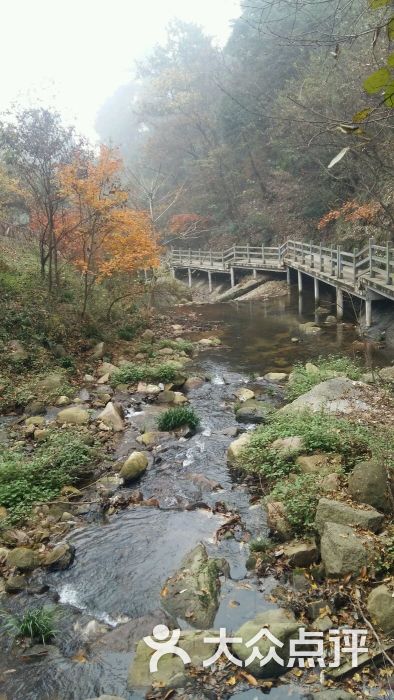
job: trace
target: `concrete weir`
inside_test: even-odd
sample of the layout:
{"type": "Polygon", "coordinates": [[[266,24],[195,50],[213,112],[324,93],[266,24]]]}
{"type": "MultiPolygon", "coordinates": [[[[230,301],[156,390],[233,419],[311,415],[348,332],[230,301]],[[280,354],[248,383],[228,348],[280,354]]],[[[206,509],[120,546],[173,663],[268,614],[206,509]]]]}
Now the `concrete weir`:
{"type": "Polygon", "coordinates": [[[175,278],[177,270],[187,270],[189,287],[192,287],[192,272],[199,270],[207,273],[209,289],[212,292],[212,273],[229,274],[231,287],[235,287],[235,278],[236,270],[251,271],[255,279],[258,272],[273,272],[286,274],[287,283],[291,284],[291,270],[297,271],[298,291],[302,295],[304,275],[311,277],[314,282],[314,297],[317,306],[320,298],[320,282],[333,286],[336,291],[336,310],[338,320],[343,318],[344,294],[361,299],[365,302],[365,324],[368,329],[372,324],[373,300],[389,299],[394,302],[394,248],[389,241],[386,246],[376,245],[374,239],[370,239],[369,243],[363,250],[350,252],[342,250],[340,246],[328,247],[290,240],[280,246],[275,247],[243,245],[220,251],[173,249],[169,252],[168,259],[172,274],[175,278]]]}

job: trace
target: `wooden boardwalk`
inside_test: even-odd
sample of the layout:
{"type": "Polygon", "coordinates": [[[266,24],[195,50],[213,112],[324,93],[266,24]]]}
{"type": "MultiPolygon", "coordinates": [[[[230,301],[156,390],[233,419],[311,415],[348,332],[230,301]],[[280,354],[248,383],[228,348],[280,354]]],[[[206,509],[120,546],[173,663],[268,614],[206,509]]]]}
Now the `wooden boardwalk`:
{"type": "Polygon", "coordinates": [[[340,319],[343,314],[343,294],[347,293],[364,300],[366,309],[366,325],[370,327],[372,320],[372,301],[384,298],[394,301],[394,249],[389,243],[385,246],[377,246],[372,238],[364,249],[351,252],[344,251],[339,247],[328,247],[289,240],[279,247],[255,246],[234,246],[224,251],[217,251],[174,249],[169,252],[169,263],[174,275],[177,269],[187,269],[190,287],[192,282],[192,272],[197,269],[207,272],[210,289],[212,289],[212,273],[230,274],[231,287],[235,284],[235,270],[251,270],[256,277],[258,271],[274,272],[286,274],[289,284],[291,279],[291,269],[296,270],[298,274],[298,287],[301,294],[303,287],[303,275],[306,274],[314,279],[315,300],[319,300],[319,281],[335,287],[337,296],[337,315],[340,319]]]}

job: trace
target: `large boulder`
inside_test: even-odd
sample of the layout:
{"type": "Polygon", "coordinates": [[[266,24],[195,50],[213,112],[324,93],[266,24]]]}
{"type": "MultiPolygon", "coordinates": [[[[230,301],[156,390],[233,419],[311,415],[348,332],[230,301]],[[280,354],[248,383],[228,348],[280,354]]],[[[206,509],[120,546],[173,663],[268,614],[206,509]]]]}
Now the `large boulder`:
{"type": "Polygon", "coordinates": [[[316,453],[318,454],[304,455],[300,455],[296,460],[296,464],[300,471],[301,472],[307,474],[326,474],[333,473],[335,470],[340,468],[342,463],[342,456],[338,454],[316,453]]]}
{"type": "Polygon", "coordinates": [[[56,546],[51,550],[45,553],[41,562],[42,565],[52,571],[59,570],[65,570],[72,564],[75,554],[75,547],[67,543],[63,543],[56,546]]]}
{"type": "Polygon", "coordinates": [[[189,377],[186,381],[183,386],[183,390],[187,393],[194,390],[199,388],[205,383],[203,378],[199,377],[195,376],[197,377],[189,377]]]}
{"type": "Polygon", "coordinates": [[[97,374],[100,378],[106,376],[110,377],[114,372],[118,370],[118,367],[108,362],[102,362],[100,366],[97,369],[97,374]]]}
{"type": "Polygon", "coordinates": [[[14,568],[20,571],[30,571],[39,566],[39,560],[38,553],[30,548],[24,547],[17,547],[14,549],[9,551],[7,558],[7,564],[10,568],[14,568]]]}
{"type": "Polygon", "coordinates": [[[83,425],[89,423],[89,412],[85,409],[81,408],[78,406],[74,406],[62,410],[58,413],[56,417],[56,421],[60,424],[83,425]]]}
{"type": "Polygon", "coordinates": [[[270,372],[264,375],[264,379],[270,382],[275,383],[280,383],[286,380],[288,376],[288,374],[284,372],[270,372]]]}
{"type": "Polygon", "coordinates": [[[236,412],[236,418],[237,422],[247,424],[260,424],[266,422],[267,416],[267,412],[265,407],[263,403],[253,399],[247,399],[241,405],[236,412]]]}
{"type": "Polygon", "coordinates": [[[55,391],[59,389],[64,387],[65,382],[64,375],[60,373],[53,372],[48,374],[45,378],[41,380],[37,383],[37,387],[38,391],[55,391]]]}
{"type": "Polygon", "coordinates": [[[314,539],[307,539],[309,540],[291,542],[283,547],[284,554],[288,559],[288,563],[292,568],[307,567],[316,562],[318,558],[318,551],[316,543],[314,539]]]}
{"type": "Polygon", "coordinates": [[[367,601],[367,609],[376,624],[387,634],[394,635],[394,592],[389,589],[387,585],[383,584],[373,590],[370,594],[367,601]]]}
{"type": "Polygon", "coordinates": [[[236,466],[239,462],[243,451],[250,443],[252,437],[251,433],[244,433],[230,444],[227,451],[227,459],[228,463],[232,466],[236,466]]]}
{"type": "Polygon", "coordinates": [[[134,451],[128,458],[124,463],[120,471],[120,476],[123,478],[126,485],[139,477],[146,471],[148,464],[148,459],[145,453],[136,451],[134,451]]]}
{"type": "MultiPolygon", "coordinates": [[[[154,651],[142,639],[137,645],[135,657],[129,667],[127,684],[129,689],[140,688],[148,688],[152,685],[169,688],[183,687],[187,679],[188,670],[190,666],[185,666],[181,658],[176,655],[167,654],[162,656],[158,663],[158,672],[150,672],[149,664],[154,651]]],[[[204,637],[213,637],[218,638],[219,633],[211,630],[201,631],[183,630],[177,646],[184,650],[190,657],[192,667],[201,669],[204,660],[211,657],[217,649],[217,644],[204,643],[204,637]]]]}
{"type": "Polygon", "coordinates": [[[334,522],[326,522],[322,533],[320,546],[321,552],[321,557],[325,570],[326,576],[336,578],[343,577],[349,574],[357,576],[368,563],[368,555],[367,550],[361,538],[356,535],[352,528],[348,526],[334,522]]]}
{"type": "Polygon", "coordinates": [[[216,560],[208,558],[205,547],[200,543],[183,559],[180,569],[172,576],[166,582],[162,592],[162,599],[163,607],[173,616],[187,621],[191,625],[200,629],[208,627],[213,623],[219,603],[220,583],[219,578],[220,570],[216,560]]]}
{"type": "Polygon", "coordinates": [[[379,376],[383,381],[391,383],[394,383],[394,366],[391,366],[383,368],[379,371],[379,376]]]}
{"type": "Polygon", "coordinates": [[[122,417],[121,412],[118,408],[112,401],[108,402],[103,411],[99,414],[98,419],[106,426],[111,429],[115,432],[121,432],[124,428],[124,422],[122,417]]]}
{"type": "Polygon", "coordinates": [[[298,412],[307,410],[318,413],[322,411],[329,413],[335,413],[348,414],[353,411],[364,412],[370,410],[370,405],[365,401],[364,390],[368,386],[360,382],[356,382],[346,378],[337,377],[327,380],[316,385],[309,391],[299,397],[291,403],[283,407],[280,411],[285,412],[298,412]]]}
{"type": "Polygon", "coordinates": [[[315,520],[315,527],[318,532],[322,533],[325,523],[329,522],[352,526],[358,526],[376,532],[380,529],[384,520],[384,516],[373,508],[367,508],[363,509],[353,507],[344,502],[326,498],[321,498],[318,503],[315,520]]]}
{"type": "Polygon", "coordinates": [[[251,390],[246,387],[240,387],[233,393],[240,402],[244,402],[255,398],[255,393],[251,390]]]}
{"type": "MultiPolygon", "coordinates": [[[[301,625],[295,621],[294,615],[290,612],[282,609],[268,610],[257,615],[254,619],[247,622],[240,627],[234,635],[234,637],[240,637],[244,641],[237,643],[233,643],[232,648],[233,652],[240,660],[245,661],[250,657],[252,649],[246,646],[247,642],[252,639],[261,632],[262,628],[267,627],[270,633],[276,637],[284,646],[275,648],[278,655],[284,662],[283,666],[273,659],[261,667],[260,662],[257,658],[247,666],[249,672],[258,678],[267,678],[278,677],[287,671],[287,665],[289,658],[289,643],[290,639],[298,636],[298,631],[301,625]]],[[[255,645],[259,650],[261,655],[266,658],[273,643],[264,635],[255,645]]]]}
{"type": "Polygon", "coordinates": [[[393,511],[393,494],[391,481],[388,476],[388,472],[384,463],[376,459],[371,460],[358,463],[350,475],[348,483],[349,491],[353,499],[358,502],[367,504],[387,513],[393,511]]]}

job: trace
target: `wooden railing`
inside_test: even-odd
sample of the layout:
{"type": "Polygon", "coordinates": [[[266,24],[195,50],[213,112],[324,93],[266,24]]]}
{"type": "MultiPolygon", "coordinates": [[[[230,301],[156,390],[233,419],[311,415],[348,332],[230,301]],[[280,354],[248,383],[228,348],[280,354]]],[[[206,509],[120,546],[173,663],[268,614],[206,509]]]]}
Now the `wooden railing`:
{"type": "Polygon", "coordinates": [[[378,246],[371,238],[369,244],[361,250],[356,249],[352,252],[345,251],[339,246],[326,246],[290,240],[280,246],[267,246],[235,245],[223,251],[180,249],[171,249],[169,256],[169,261],[172,266],[200,268],[226,271],[235,266],[283,269],[292,261],[298,265],[326,275],[351,282],[355,285],[362,277],[374,278],[381,284],[389,286],[393,285],[394,275],[394,249],[389,241],[386,246],[378,246]]]}

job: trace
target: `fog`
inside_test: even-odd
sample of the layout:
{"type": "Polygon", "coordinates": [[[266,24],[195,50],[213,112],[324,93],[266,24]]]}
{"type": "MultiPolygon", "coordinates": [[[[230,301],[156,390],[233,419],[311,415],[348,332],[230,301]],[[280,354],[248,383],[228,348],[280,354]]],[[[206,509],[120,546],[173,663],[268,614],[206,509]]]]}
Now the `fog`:
{"type": "Polygon", "coordinates": [[[0,112],[16,102],[24,106],[39,105],[57,108],[67,121],[75,123],[78,129],[92,140],[96,138],[94,127],[96,113],[107,97],[132,76],[135,62],[165,38],[165,29],[171,19],[176,17],[199,24],[221,45],[225,42],[231,28],[231,20],[239,15],[239,0],[145,0],[141,3],[134,0],[113,0],[109,3],[95,0],[11,0],[2,3],[2,36],[0,44],[1,84],[0,112]]]}

